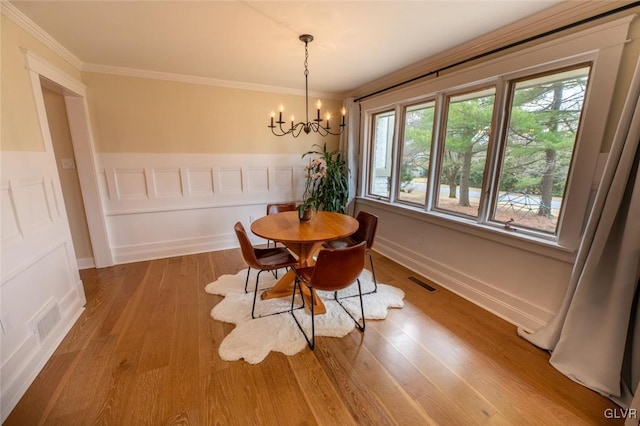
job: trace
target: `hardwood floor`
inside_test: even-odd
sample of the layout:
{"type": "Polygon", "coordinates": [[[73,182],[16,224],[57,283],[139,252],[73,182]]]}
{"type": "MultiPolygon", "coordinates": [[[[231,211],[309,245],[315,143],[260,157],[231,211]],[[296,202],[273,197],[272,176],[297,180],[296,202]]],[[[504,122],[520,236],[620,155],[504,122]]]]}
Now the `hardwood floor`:
{"type": "Polygon", "coordinates": [[[604,417],[604,410],[617,407],[607,399],[571,381],[548,364],[548,354],[517,337],[515,327],[441,288],[432,294],[406,278],[414,273],[374,253],[378,281],[400,287],[406,294],[404,309],[392,309],[386,321],[368,321],[365,334],[354,331],[342,339],[318,337],[314,353],[306,349],[292,357],[272,352],[260,365],[222,361],[217,354],[219,344],[234,326],[210,319],[210,311],[222,298],[204,293],[204,286],[224,274],[235,273],[245,267],[238,250],[230,250],[81,271],[87,297],[86,310],[8,418],[4,425],[62,424],[151,425],[176,424],[209,425],[301,424],[448,425],[502,424],[527,425],[616,424],[604,417]]]}

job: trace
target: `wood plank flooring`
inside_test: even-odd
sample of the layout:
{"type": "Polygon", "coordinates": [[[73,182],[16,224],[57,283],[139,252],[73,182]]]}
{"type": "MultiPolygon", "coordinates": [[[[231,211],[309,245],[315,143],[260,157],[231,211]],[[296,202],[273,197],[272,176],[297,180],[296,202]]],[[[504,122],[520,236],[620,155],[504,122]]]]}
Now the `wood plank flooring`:
{"type": "Polygon", "coordinates": [[[204,293],[204,286],[224,274],[232,274],[245,267],[238,249],[215,252],[81,271],[87,297],[87,308],[4,424],[8,425],[58,424],[63,425],[166,425],[290,425],[474,425],[479,424],[548,425],[622,424],[622,420],[605,420],[604,410],[617,408],[609,400],[571,381],[548,364],[549,355],[519,338],[513,326],[444,289],[431,293],[406,278],[415,274],[379,255],[374,254],[378,281],[397,286],[406,292],[405,308],[391,311],[386,321],[368,321],[365,334],[354,331],[342,339],[319,337],[314,353],[307,349],[292,357],[272,352],[260,365],[222,361],[216,353],[221,341],[235,326],[210,319],[210,311],[222,298],[204,293]]]}

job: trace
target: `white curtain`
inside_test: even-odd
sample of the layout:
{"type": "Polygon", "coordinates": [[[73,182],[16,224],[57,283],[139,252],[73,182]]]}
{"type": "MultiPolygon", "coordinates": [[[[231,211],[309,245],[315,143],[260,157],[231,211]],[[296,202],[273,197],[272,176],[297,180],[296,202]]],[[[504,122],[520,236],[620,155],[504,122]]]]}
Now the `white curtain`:
{"type": "Polygon", "coordinates": [[[346,131],[342,133],[340,141],[340,151],[344,153],[349,171],[349,198],[347,206],[347,213],[353,215],[355,207],[354,202],[356,194],[359,172],[359,148],[360,110],[359,103],[355,102],[353,98],[347,98],[344,105],[347,110],[347,126],[346,131]]]}
{"type": "Polygon", "coordinates": [[[640,60],[635,73],[603,174],[577,255],[567,291],[559,312],[549,325],[531,334],[518,329],[520,335],[541,348],[552,350],[550,363],[565,375],[627,407],[631,404],[640,378],[640,318],[637,314],[640,273],[640,176],[638,172],[640,127],[640,60]]]}

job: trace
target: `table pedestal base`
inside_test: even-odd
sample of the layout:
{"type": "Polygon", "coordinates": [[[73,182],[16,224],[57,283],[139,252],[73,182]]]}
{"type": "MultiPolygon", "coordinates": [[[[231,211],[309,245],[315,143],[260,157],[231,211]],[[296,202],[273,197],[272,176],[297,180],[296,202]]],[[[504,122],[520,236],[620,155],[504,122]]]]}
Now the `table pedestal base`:
{"type": "MultiPolygon", "coordinates": [[[[261,300],[266,300],[275,298],[290,297],[293,295],[293,291],[295,278],[295,273],[293,270],[289,270],[284,276],[283,275],[272,289],[264,291],[261,295],[261,300]]],[[[314,294],[314,313],[317,315],[326,313],[326,308],[317,294],[314,294]]],[[[303,295],[305,302],[305,310],[310,312],[311,300],[311,295],[308,288],[305,285],[301,286],[303,295]]]]}

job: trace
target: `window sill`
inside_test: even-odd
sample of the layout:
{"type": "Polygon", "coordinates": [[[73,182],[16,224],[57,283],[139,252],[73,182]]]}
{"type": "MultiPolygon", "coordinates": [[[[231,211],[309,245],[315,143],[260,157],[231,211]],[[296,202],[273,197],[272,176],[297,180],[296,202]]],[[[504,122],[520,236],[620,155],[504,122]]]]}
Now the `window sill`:
{"type": "Polygon", "coordinates": [[[406,205],[391,203],[385,200],[379,200],[363,197],[356,197],[357,203],[362,206],[369,206],[420,221],[448,228],[455,231],[464,233],[537,254],[545,256],[568,263],[574,263],[576,249],[561,246],[553,241],[520,232],[516,226],[511,230],[502,229],[497,227],[475,223],[460,217],[452,216],[437,212],[427,212],[417,207],[406,205]]]}

